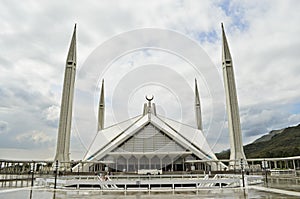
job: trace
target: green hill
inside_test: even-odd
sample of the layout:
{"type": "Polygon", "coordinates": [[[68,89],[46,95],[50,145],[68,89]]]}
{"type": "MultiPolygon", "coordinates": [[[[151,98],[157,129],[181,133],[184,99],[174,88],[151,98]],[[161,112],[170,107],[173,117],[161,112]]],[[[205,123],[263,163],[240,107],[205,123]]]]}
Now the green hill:
{"type": "MultiPolygon", "coordinates": [[[[263,136],[252,143],[244,146],[244,151],[247,158],[266,158],[281,157],[300,156],[300,123],[298,126],[290,127],[284,129],[271,131],[269,134],[263,136]]],[[[229,159],[229,150],[215,154],[220,159],[229,159]]]]}

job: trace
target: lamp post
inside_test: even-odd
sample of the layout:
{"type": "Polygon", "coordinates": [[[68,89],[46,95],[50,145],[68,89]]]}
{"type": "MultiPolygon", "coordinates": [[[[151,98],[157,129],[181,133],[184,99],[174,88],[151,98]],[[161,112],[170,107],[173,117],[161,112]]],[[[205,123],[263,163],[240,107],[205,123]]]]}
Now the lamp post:
{"type": "Polygon", "coordinates": [[[31,180],[31,187],[33,187],[34,181],[34,175],[35,167],[35,163],[33,160],[33,163],[31,171],[32,172],[31,175],[32,173],[31,180]]]}
{"type": "Polygon", "coordinates": [[[267,186],[268,186],[268,182],[267,169],[268,165],[266,160],[264,159],[263,163],[264,162],[263,166],[264,164],[265,177],[265,181],[267,186]]]}
{"type": "Polygon", "coordinates": [[[77,170],[78,173],[78,177],[79,176],[80,168],[80,163],[78,163],[78,169],[77,167],[78,172],[77,170]]]}
{"type": "Polygon", "coordinates": [[[241,167],[241,171],[242,179],[243,187],[245,187],[244,173],[244,169],[243,160],[242,158],[240,162],[241,167]]]}
{"type": "Polygon", "coordinates": [[[57,179],[58,169],[59,165],[58,164],[58,160],[56,160],[55,167],[55,178],[54,185],[54,189],[56,189],[57,179]]]}

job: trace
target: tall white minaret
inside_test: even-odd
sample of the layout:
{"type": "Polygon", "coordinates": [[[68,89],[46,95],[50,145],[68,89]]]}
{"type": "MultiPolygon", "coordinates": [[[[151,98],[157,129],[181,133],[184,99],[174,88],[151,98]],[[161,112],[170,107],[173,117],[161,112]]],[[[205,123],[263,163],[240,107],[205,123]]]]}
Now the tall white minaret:
{"type": "Polygon", "coordinates": [[[60,113],[59,127],[58,132],[57,142],[57,146],[55,158],[60,163],[60,167],[64,169],[69,169],[71,165],[62,163],[61,162],[70,162],[70,152],[69,154],[70,146],[70,138],[72,118],[72,108],[73,102],[74,88],[76,68],[76,24],[75,24],[72,38],[67,57],[66,64],[64,80],[62,97],[60,113]]]}
{"type": "Polygon", "coordinates": [[[199,94],[198,90],[197,81],[195,78],[195,111],[196,119],[197,127],[199,130],[203,130],[202,124],[202,120],[201,107],[199,94]]]}
{"type": "Polygon", "coordinates": [[[104,92],[104,78],[102,81],[102,85],[100,95],[99,105],[98,114],[98,131],[103,130],[104,128],[104,123],[105,111],[105,107],[104,92]]]}
{"type": "Polygon", "coordinates": [[[240,162],[242,158],[244,164],[246,159],[243,148],[242,136],[241,131],[240,122],[239,109],[235,82],[233,66],[232,60],[230,52],[223,25],[223,23],[221,24],[222,30],[222,63],[224,83],[226,96],[226,103],[228,118],[228,125],[230,140],[230,160],[229,169],[240,169],[240,162]]]}

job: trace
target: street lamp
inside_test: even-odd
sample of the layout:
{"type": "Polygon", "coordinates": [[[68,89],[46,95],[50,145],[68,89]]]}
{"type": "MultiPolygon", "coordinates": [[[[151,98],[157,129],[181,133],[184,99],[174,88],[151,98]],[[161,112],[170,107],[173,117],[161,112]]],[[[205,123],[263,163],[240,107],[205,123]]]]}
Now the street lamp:
{"type": "Polygon", "coordinates": [[[244,173],[244,169],[243,160],[242,158],[240,162],[241,167],[241,171],[242,179],[243,187],[245,187],[244,173]]]}
{"type": "Polygon", "coordinates": [[[31,175],[32,173],[31,180],[31,187],[33,187],[34,183],[34,175],[35,167],[35,163],[36,162],[32,161],[32,164],[31,173],[32,171],[31,175]]]}
{"type": "Polygon", "coordinates": [[[55,167],[55,176],[54,189],[56,189],[57,179],[58,170],[59,166],[58,164],[58,160],[56,160],[55,167]]]}
{"type": "Polygon", "coordinates": [[[264,158],[263,162],[263,166],[265,174],[265,181],[268,187],[268,181],[267,170],[268,164],[266,160],[264,158]]]}

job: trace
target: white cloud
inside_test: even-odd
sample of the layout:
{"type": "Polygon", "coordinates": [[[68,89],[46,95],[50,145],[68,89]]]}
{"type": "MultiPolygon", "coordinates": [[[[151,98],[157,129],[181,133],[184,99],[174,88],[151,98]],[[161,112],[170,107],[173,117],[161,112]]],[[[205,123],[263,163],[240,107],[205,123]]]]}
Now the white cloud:
{"type": "Polygon", "coordinates": [[[46,120],[50,122],[54,122],[57,123],[59,118],[60,107],[59,107],[55,105],[52,105],[50,106],[43,111],[43,114],[46,120]]]}
{"type": "Polygon", "coordinates": [[[44,144],[48,144],[52,142],[53,142],[53,137],[48,136],[46,133],[37,131],[33,131],[31,132],[23,133],[19,135],[15,138],[18,142],[33,142],[35,144],[39,144],[37,145],[44,144]]]}
{"type": "Polygon", "coordinates": [[[54,152],[54,148],[49,148],[45,149],[41,148],[39,150],[33,149],[14,148],[0,148],[0,152],[1,156],[2,159],[13,160],[53,160],[54,152]]]}
{"type": "Polygon", "coordinates": [[[2,134],[7,133],[8,129],[8,123],[4,121],[0,121],[0,134],[2,134]]]}
{"type": "Polygon", "coordinates": [[[293,114],[289,116],[288,119],[288,125],[294,126],[299,124],[300,122],[300,114],[293,114]]]}

